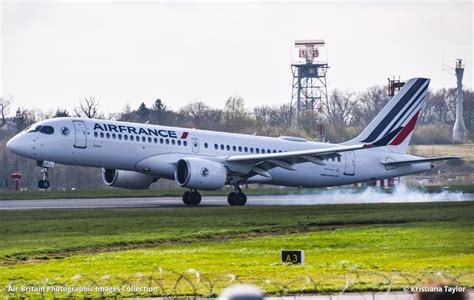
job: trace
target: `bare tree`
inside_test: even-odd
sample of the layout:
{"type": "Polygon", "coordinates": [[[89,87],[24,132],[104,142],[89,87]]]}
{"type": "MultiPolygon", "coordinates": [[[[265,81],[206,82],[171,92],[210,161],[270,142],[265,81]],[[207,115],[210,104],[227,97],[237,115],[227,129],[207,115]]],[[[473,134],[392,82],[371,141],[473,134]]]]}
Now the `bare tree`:
{"type": "Polygon", "coordinates": [[[8,115],[10,111],[9,108],[12,102],[11,99],[6,99],[2,97],[0,97],[0,128],[3,127],[6,123],[7,119],[7,115],[8,115]]]}
{"type": "Polygon", "coordinates": [[[179,112],[181,119],[188,122],[187,126],[196,128],[205,129],[218,130],[221,117],[222,111],[212,108],[202,102],[192,102],[181,108],[179,112]]]}
{"type": "Polygon", "coordinates": [[[390,99],[388,92],[386,88],[381,86],[374,86],[369,88],[364,92],[358,96],[356,102],[357,104],[353,111],[353,118],[352,122],[355,126],[366,127],[370,121],[373,120],[383,107],[387,104],[390,99]]]}
{"type": "Polygon", "coordinates": [[[77,106],[74,110],[75,115],[79,117],[95,118],[99,118],[101,116],[99,110],[100,103],[92,96],[88,97],[90,98],[84,98],[80,103],[78,108],[77,106]]]}
{"type": "Polygon", "coordinates": [[[354,109],[354,103],[351,98],[352,98],[353,94],[345,91],[341,91],[336,89],[332,93],[328,100],[323,104],[325,108],[324,113],[329,123],[339,128],[340,129],[346,126],[350,123],[353,116],[352,114],[354,109]]]}
{"type": "Polygon", "coordinates": [[[250,121],[249,115],[245,109],[244,100],[242,97],[229,97],[226,101],[224,109],[222,115],[221,119],[224,129],[233,132],[243,132],[244,128],[249,125],[250,121]]]}

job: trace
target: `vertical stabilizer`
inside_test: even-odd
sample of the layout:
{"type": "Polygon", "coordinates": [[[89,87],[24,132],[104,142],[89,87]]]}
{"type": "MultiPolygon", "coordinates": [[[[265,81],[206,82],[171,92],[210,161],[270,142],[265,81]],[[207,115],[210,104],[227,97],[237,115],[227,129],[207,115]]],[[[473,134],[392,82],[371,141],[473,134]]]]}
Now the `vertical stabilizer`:
{"type": "Polygon", "coordinates": [[[360,143],[372,144],[375,146],[387,146],[393,151],[403,153],[406,151],[419,115],[422,104],[426,96],[430,80],[426,78],[412,78],[404,86],[387,104],[379,113],[359,136],[345,143],[350,145],[360,143]]]}

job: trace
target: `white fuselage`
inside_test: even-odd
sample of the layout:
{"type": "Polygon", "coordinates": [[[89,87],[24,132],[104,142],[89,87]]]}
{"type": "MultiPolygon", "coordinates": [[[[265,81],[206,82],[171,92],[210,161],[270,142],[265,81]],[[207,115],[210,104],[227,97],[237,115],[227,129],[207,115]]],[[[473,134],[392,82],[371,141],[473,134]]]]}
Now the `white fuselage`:
{"type": "MultiPolygon", "coordinates": [[[[134,171],[162,178],[174,180],[177,161],[183,158],[200,157],[212,160],[222,160],[229,156],[259,154],[334,147],[334,144],[302,141],[295,141],[278,138],[199,130],[165,126],[79,118],[57,118],[38,123],[9,141],[9,147],[20,155],[40,161],[52,161],[63,164],[85,166],[134,171]],[[42,124],[47,124],[55,128],[53,135],[35,131],[31,132],[31,128],[42,124]]],[[[272,177],[265,177],[258,175],[245,179],[246,183],[262,183],[287,186],[312,187],[319,187],[341,185],[400,176],[430,170],[432,166],[429,162],[425,163],[387,168],[380,162],[408,159],[417,157],[391,151],[387,146],[340,153],[339,157],[324,159],[321,164],[307,162],[295,164],[291,170],[280,167],[271,168],[268,172],[272,177]]]]}

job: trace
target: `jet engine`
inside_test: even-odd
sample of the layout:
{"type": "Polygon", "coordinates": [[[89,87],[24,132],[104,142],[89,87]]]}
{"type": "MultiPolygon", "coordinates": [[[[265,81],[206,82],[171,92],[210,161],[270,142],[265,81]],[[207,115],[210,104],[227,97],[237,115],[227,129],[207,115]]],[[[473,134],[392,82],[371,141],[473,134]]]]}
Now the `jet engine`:
{"type": "Polygon", "coordinates": [[[102,178],[105,184],[109,186],[121,188],[134,189],[148,189],[152,182],[156,182],[158,178],[144,174],[132,171],[121,170],[109,169],[102,169],[102,178]]]}
{"type": "Polygon", "coordinates": [[[180,159],[176,165],[175,174],[175,181],[183,187],[195,189],[210,190],[214,190],[222,188],[226,182],[227,178],[227,171],[224,165],[218,162],[213,161],[200,158],[191,157],[189,158],[180,159]]]}

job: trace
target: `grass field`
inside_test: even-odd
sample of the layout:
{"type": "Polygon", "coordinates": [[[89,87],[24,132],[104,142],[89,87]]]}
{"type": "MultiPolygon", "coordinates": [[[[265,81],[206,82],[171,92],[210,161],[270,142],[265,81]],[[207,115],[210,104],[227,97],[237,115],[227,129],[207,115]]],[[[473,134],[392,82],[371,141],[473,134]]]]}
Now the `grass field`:
{"type": "MultiPolygon", "coordinates": [[[[17,192],[11,191],[0,191],[0,200],[14,200],[37,199],[68,199],[91,198],[107,198],[160,197],[181,197],[184,189],[180,188],[176,189],[129,190],[123,189],[107,189],[75,190],[76,191],[69,190],[65,191],[59,190],[48,190],[44,191],[38,190],[33,190],[17,192]]],[[[264,187],[266,188],[255,188],[243,189],[248,196],[262,195],[315,194],[327,191],[325,188],[304,189],[290,188],[264,187]]],[[[449,191],[457,191],[469,193],[474,193],[474,185],[450,185],[449,191]]],[[[215,191],[200,191],[203,196],[225,196],[231,191],[230,187],[215,191]]],[[[425,186],[411,189],[420,190],[427,192],[438,192],[444,189],[446,185],[425,186]]],[[[338,190],[347,191],[361,192],[364,188],[338,187],[338,190]]],[[[380,190],[384,192],[392,192],[389,190],[380,190]]]]}
{"type": "Polygon", "coordinates": [[[474,286],[474,202],[458,202],[452,203],[338,205],[328,206],[230,207],[209,207],[154,209],[120,209],[0,212],[0,286],[6,294],[6,284],[42,286],[48,278],[50,283],[65,286],[95,285],[108,286],[131,285],[158,286],[160,290],[152,293],[122,293],[119,295],[142,295],[191,294],[214,295],[230,281],[228,274],[236,275],[234,281],[254,283],[273,294],[304,292],[338,292],[345,288],[349,291],[384,291],[390,288],[398,290],[416,283],[425,278],[444,274],[468,286],[474,286]],[[302,249],[306,251],[306,264],[302,266],[290,266],[278,262],[281,249],[302,249]],[[188,269],[200,270],[199,282],[194,271],[188,269]]]}

